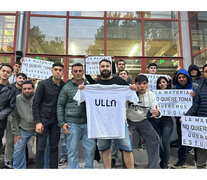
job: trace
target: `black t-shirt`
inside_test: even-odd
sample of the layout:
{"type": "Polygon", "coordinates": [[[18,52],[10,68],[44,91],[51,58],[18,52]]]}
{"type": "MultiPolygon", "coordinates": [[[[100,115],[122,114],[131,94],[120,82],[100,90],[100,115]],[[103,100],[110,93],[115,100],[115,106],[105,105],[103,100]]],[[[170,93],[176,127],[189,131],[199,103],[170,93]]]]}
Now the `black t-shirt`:
{"type": "Polygon", "coordinates": [[[129,85],[126,81],[119,77],[112,77],[111,79],[107,80],[103,80],[101,79],[96,82],[96,84],[109,85],[115,84],[120,85],[129,85]]]}
{"type": "Polygon", "coordinates": [[[1,84],[0,85],[0,92],[2,90],[5,85],[1,84]]]}

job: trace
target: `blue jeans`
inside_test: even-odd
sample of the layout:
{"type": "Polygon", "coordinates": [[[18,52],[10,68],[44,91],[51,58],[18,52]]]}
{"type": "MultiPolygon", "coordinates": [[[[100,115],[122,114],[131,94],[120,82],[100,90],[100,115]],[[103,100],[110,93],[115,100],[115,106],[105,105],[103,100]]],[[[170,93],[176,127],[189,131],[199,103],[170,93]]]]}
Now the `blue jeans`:
{"type": "Polygon", "coordinates": [[[60,152],[60,156],[61,160],[62,158],[67,160],[68,156],[67,158],[68,155],[67,152],[68,154],[67,145],[67,135],[64,133],[62,129],[61,128],[60,141],[60,146],[61,144],[60,152]]]}
{"type": "Polygon", "coordinates": [[[14,146],[13,163],[13,168],[16,169],[26,169],[26,157],[25,150],[28,140],[29,142],[30,137],[34,136],[37,134],[34,132],[27,132],[22,129],[20,129],[20,134],[21,132],[22,139],[19,140],[19,143],[16,143],[14,146]]]}
{"type": "Polygon", "coordinates": [[[117,159],[118,157],[118,150],[117,141],[116,140],[112,140],[111,145],[111,153],[112,159],[117,159]]]}
{"type": "Polygon", "coordinates": [[[129,134],[129,129],[128,131],[127,123],[125,123],[125,138],[121,139],[98,139],[98,147],[99,151],[104,151],[110,148],[111,148],[112,141],[114,144],[115,142],[117,146],[121,151],[132,152],[132,148],[131,141],[129,134]]]}
{"type": "Polygon", "coordinates": [[[169,159],[170,155],[170,138],[173,131],[173,120],[169,117],[162,117],[160,120],[159,124],[156,129],[155,129],[162,141],[161,140],[160,153],[161,163],[160,161],[161,168],[165,168],[168,164],[169,159]]]}
{"type": "Polygon", "coordinates": [[[93,168],[93,162],[95,153],[96,143],[95,139],[89,139],[88,137],[87,128],[87,124],[77,124],[68,122],[68,125],[72,126],[69,128],[68,129],[70,133],[71,134],[67,135],[67,139],[68,157],[68,168],[71,169],[77,169],[79,168],[78,151],[78,146],[80,139],[82,142],[83,147],[85,150],[85,168],[93,168]]]}

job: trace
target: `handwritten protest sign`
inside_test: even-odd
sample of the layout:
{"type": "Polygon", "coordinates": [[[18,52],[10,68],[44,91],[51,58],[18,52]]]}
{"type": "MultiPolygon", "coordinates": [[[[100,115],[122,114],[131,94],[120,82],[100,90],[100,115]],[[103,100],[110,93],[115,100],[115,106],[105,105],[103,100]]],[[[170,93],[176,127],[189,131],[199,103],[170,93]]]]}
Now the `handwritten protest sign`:
{"type": "Polygon", "coordinates": [[[192,90],[183,90],[172,89],[168,90],[154,90],[152,91],[156,93],[159,108],[162,113],[163,116],[181,116],[186,112],[189,110],[192,105],[192,96],[190,95],[190,91],[192,90]]]}
{"type": "Polygon", "coordinates": [[[158,89],[156,87],[157,79],[161,76],[163,76],[167,78],[168,80],[168,75],[158,74],[146,74],[140,73],[142,74],[146,76],[147,76],[148,80],[148,87],[151,91],[152,90],[158,89]]]}
{"type": "Polygon", "coordinates": [[[99,63],[102,59],[106,59],[112,62],[112,60],[111,56],[90,56],[86,58],[85,61],[86,74],[89,75],[100,75],[99,67],[99,63]]]}
{"type": "Polygon", "coordinates": [[[39,60],[31,58],[24,58],[24,60],[22,64],[21,72],[26,74],[28,77],[40,79],[46,79],[50,77],[51,76],[52,76],[51,70],[52,68],[53,62],[49,61],[39,60]]]}
{"type": "Polygon", "coordinates": [[[207,149],[207,117],[202,117],[186,116],[182,116],[182,121],[181,125],[182,133],[182,145],[196,147],[200,148],[207,149]]]}

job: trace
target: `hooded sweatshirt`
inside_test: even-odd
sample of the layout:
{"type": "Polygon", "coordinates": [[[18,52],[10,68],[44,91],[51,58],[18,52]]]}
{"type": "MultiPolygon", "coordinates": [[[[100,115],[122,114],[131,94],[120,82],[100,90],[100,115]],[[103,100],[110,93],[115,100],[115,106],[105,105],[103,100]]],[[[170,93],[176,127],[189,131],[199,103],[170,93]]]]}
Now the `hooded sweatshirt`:
{"type": "Polygon", "coordinates": [[[197,65],[193,64],[191,64],[188,69],[189,76],[190,74],[190,73],[192,70],[196,70],[197,71],[197,75],[193,81],[195,83],[200,84],[202,77],[201,78],[201,73],[197,65]]]}
{"type": "Polygon", "coordinates": [[[192,89],[194,92],[197,88],[199,86],[195,83],[193,83],[188,72],[184,69],[182,69],[178,71],[175,78],[175,85],[176,89],[192,89]],[[187,76],[188,80],[187,84],[185,86],[181,86],[178,82],[178,76],[181,74],[183,74],[187,76]]]}
{"type": "MultiPolygon", "coordinates": [[[[138,105],[136,105],[132,103],[128,103],[127,114],[127,119],[134,122],[139,122],[144,120],[147,119],[148,111],[152,112],[152,109],[155,109],[157,104],[157,108],[158,106],[158,104],[155,93],[147,89],[147,91],[143,94],[138,95],[139,99],[138,105]]],[[[161,117],[162,115],[160,111],[159,110],[160,115],[159,117],[155,117],[156,119],[161,117]]]]}

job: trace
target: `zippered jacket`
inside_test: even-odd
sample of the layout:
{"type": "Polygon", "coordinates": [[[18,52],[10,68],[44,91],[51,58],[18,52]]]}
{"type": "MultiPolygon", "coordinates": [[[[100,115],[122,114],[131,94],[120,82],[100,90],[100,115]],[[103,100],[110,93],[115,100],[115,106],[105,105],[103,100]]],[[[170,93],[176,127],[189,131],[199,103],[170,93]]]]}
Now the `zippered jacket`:
{"type": "Polygon", "coordinates": [[[0,92],[0,128],[1,128],[5,129],[7,124],[8,115],[12,112],[15,106],[16,98],[16,92],[14,88],[15,87],[10,84],[6,84],[8,85],[4,86],[0,92]]]}

